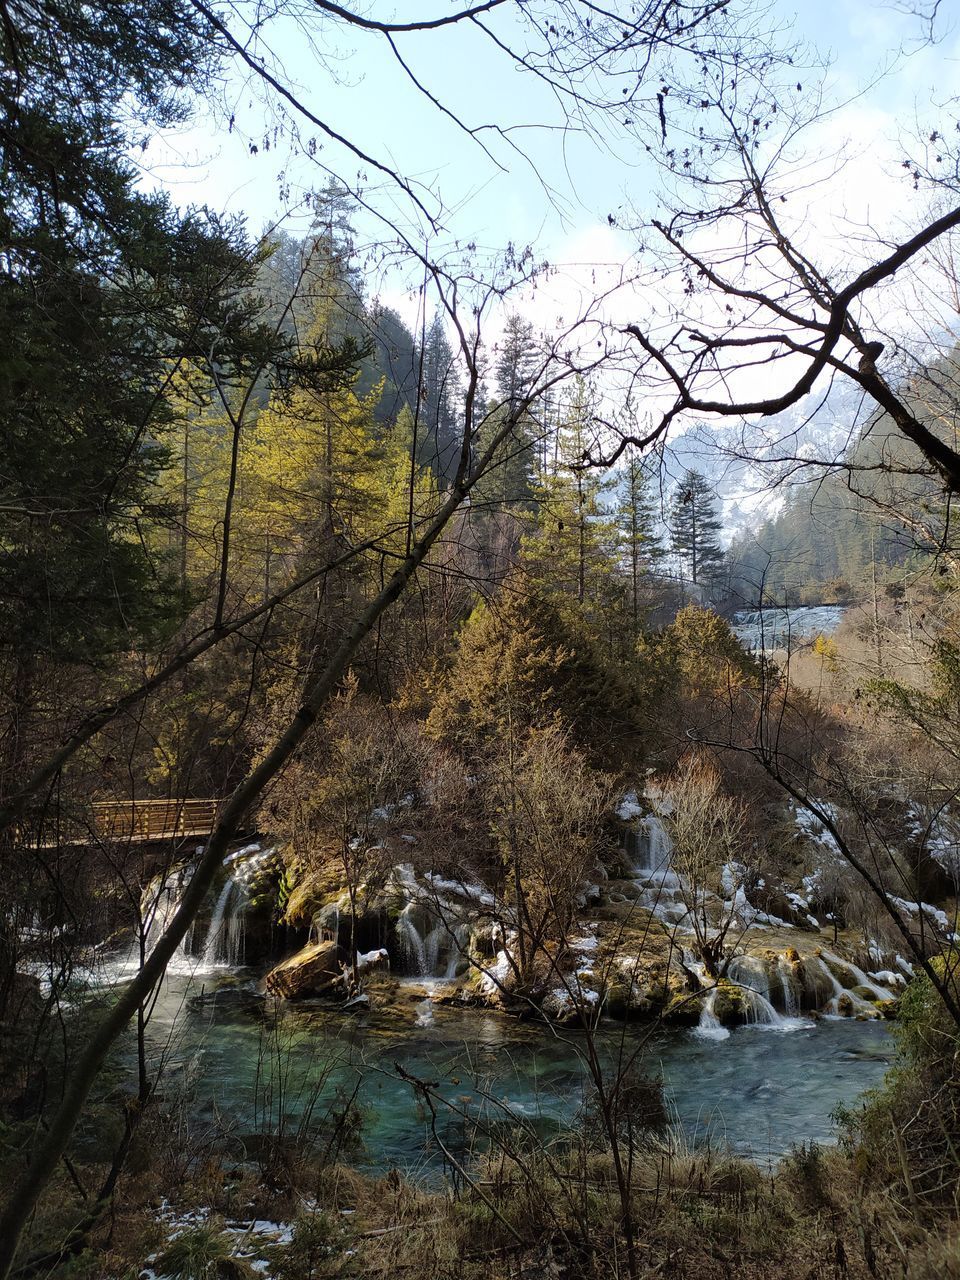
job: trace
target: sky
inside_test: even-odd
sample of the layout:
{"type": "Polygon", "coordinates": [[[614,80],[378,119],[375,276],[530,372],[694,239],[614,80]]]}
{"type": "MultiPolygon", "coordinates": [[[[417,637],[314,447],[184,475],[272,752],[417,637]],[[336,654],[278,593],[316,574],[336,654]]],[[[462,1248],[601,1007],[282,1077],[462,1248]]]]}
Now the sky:
{"type": "MultiPolygon", "coordinates": [[[[370,156],[405,176],[440,225],[430,231],[405,192],[327,138],[312,156],[303,154],[305,142],[320,131],[301,120],[300,153],[291,155],[288,140],[251,74],[230,73],[189,129],[157,140],[144,155],[144,181],[165,186],[179,204],[202,204],[246,216],[252,231],[279,225],[297,235],[307,234],[312,216],[303,196],[323,185],[330,170],[360,188],[375,215],[360,211],[355,220],[368,293],[398,310],[412,328],[422,315],[421,268],[388,249],[397,228],[430,255],[471,256],[480,275],[488,274],[508,244],[532,247],[535,260],[552,264],[536,284],[495,309],[489,329],[494,340],[507,308],[520,310],[543,333],[556,333],[590,307],[604,322],[669,325],[676,300],[669,284],[653,284],[637,254],[639,219],[663,211],[658,171],[640,147],[559,129],[563,116],[552,93],[534,76],[516,69],[474,26],[396,37],[405,70],[380,36],[320,23],[310,4],[303,5],[303,22],[272,17],[253,53],[268,56],[279,78],[319,118],[370,156]],[[489,155],[446,112],[470,127],[499,125],[503,132],[481,131],[489,155]],[[440,107],[412,85],[415,76],[440,107]]],[[[820,262],[843,274],[878,252],[883,235],[891,242],[912,232],[924,210],[901,165],[905,147],[943,123],[946,101],[960,89],[960,23],[944,12],[932,43],[921,20],[900,5],[869,0],[813,0],[797,6],[774,0],[765,14],[756,3],[734,0],[748,23],[790,34],[828,64],[822,76],[799,59],[796,71],[804,102],[821,94],[822,116],[789,147],[798,189],[783,215],[820,262]]],[[[381,18],[437,16],[456,8],[447,0],[367,1],[365,11],[381,18]]],[[[508,7],[490,24],[502,38],[516,35],[508,7]]],[[[898,306],[908,324],[913,309],[887,294],[883,307],[898,306]]],[[[583,341],[603,341],[598,328],[583,341]]]]}
{"type": "MultiPolygon", "coordinates": [[[[282,78],[315,114],[370,155],[411,178],[432,210],[442,196],[445,236],[477,244],[479,253],[498,250],[508,241],[534,244],[537,254],[559,262],[568,246],[588,260],[593,245],[604,260],[633,248],[616,237],[599,235],[611,213],[652,207],[656,175],[643,155],[625,146],[605,151],[591,138],[534,127],[539,121],[558,126],[561,118],[551,94],[533,76],[517,70],[472,27],[398,37],[396,43],[410,70],[437,100],[471,126],[498,123],[511,130],[507,138],[483,133],[499,165],[416,90],[382,39],[373,34],[320,25],[310,17],[313,43],[307,41],[302,24],[275,18],[263,28],[282,78]]],[[[856,219],[877,218],[902,196],[888,171],[897,138],[930,103],[957,89],[960,33],[943,24],[937,45],[921,45],[922,24],[893,5],[869,0],[811,0],[803,5],[773,4],[768,23],[791,29],[833,61],[827,75],[826,101],[850,102],[810,135],[808,150],[829,152],[849,136],[855,144],[854,160],[839,185],[835,203],[856,219]]],[[[175,199],[245,213],[254,229],[281,219],[294,231],[306,229],[310,219],[297,198],[325,178],[317,163],[302,156],[290,160],[248,75],[232,75],[223,85],[222,106],[206,103],[193,128],[150,147],[145,160],[153,179],[172,189],[175,199]]],[[[377,16],[441,15],[452,7],[443,0],[375,3],[364,6],[377,16]]],[[[329,141],[314,158],[353,182],[361,163],[329,141]]],[[[373,201],[410,229],[409,203],[383,182],[373,201]]],[[[515,35],[506,9],[497,34],[515,35]]],[[[369,169],[368,193],[377,183],[375,172],[369,169]]]]}

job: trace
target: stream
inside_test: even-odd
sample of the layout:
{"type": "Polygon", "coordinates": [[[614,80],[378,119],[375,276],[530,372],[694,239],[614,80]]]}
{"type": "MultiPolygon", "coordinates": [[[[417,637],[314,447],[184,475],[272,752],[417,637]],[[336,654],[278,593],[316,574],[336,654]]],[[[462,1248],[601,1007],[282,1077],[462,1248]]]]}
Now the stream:
{"type": "MultiPolygon", "coordinates": [[[[580,1055],[583,1033],[517,1020],[492,1011],[436,1006],[413,986],[402,984],[394,1008],[349,1015],[316,1001],[281,1006],[259,998],[250,971],[202,974],[173,973],[166,979],[148,1029],[152,1066],[165,1062],[164,1098],[180,1098],[191,1127],[219,1134],[243,1153],[274,1132],[289,1138],[309,1133],[340,1158],[372,1172],[393,1168],[437,1176],[445,1159],[436,1137],[460,1159],[471,1150],[471,1133],[522,1123],[548,1138],[578,1120],[590,1092],[580,1055]],[[440,1103],[434,1133],[424,1107],[398,1069],[436,1084],[438,1093],[468,1116],[456,1116],[440,1103]],[[363,1121],[342,1149],[330,1138],[347,1098],[355,1098],[363,1121]]],[[[760,1025],[736,1027],[725,1040],[707,1039],[688,1029],[659,1030],[653,1037],[641,1024],[604,1023],[599,1037],[608,1062],[643,1045],[641,1073],[662,1078],[669,1120],[691,1142],[726,1147],[771,1166],[796,1144],[837,1141],[832,1114],[838,1105],[852,1106],[865,1091],[879,1083],[893,1056],[890,1030],[880,1021],[794,1018],[777,1027],[760,1025]]]]}

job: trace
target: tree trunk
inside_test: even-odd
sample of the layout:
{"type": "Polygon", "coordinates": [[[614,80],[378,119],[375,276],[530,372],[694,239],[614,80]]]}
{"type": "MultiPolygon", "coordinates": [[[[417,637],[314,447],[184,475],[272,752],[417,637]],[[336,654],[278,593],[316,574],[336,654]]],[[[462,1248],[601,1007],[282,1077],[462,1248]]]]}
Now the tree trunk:
{"type": "Polygon", "coordinates": [[[308,734],[325,702],[342,679],[360,645],[384,612],[398,599],[468,491],[471,482],[462,482],[453,490],[434,521],[375,599],[367,606],[325,668],[308,689],[303,705],[259,765],[245,778],[226,805],[171,922],[135,978],[95,1028],[68,1079],[61,1103],[35,1150],[27,1170],[14,1185],[0,1218],[0,1280],[7,1280],[16,1257],[22,1233],[48,1181],[66,1150],[85,1102],[110,1049],[163,976],[168,963],[192,923],[209,890],[242,818],[308,734]]]}

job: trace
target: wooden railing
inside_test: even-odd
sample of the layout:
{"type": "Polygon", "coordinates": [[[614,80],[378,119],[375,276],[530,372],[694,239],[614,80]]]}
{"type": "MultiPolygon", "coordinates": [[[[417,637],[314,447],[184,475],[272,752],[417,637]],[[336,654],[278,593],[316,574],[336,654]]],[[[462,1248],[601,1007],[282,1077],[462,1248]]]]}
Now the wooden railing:
{"type": "Polygon", "coordinates": [[[65,815],[52,822],[48,814],[39,830],[26,823],[22,824],[18,833],[20,841],[29,846],[47,847],[92,844],[102,841],[139,843],[206,836],[214,829],[221,801],[214,799],[190,799],[108,801],[92,802],[82,815],[71,816],[65,815]]]}
{"type": "Polygon", "coordinates": [[[209,799],[174,799],[116,802],[95,802],[92,806],[92,834],[104,839],[123,840],[127,839],[148,840],[210,834],[215,824],[220,801],[209,799]]]}

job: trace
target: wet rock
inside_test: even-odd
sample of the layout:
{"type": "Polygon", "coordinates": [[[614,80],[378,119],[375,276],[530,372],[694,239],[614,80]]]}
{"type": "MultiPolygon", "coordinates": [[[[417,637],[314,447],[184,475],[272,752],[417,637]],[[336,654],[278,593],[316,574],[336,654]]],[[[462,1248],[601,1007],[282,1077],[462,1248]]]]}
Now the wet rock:
{"type": "Polygon", "coordinates": [[[252,987],[230,987],[224,986],[209,989],[189,998],[188,1005],[192,1010],[198,1010],[212,1006],[219,1010],[230,1009],[245,1013],[258,1014],[262,1012],[266,995],[252,987]]]}
{"type": "Polygon", "coordinates": [[[343,968],[347,961],[346,951],[335,942],[328,941],[308,945],[289,958],[283,961],[267,974],[265,984],[267,991],[286,999],[295,1000],[328,992],[342,977],[343,968]]]}
{"type": "Polygon", "coordinates": [[[823,965],[819,963],[816,957],[806,957],[805,959],[796,961],[792,967],[797,978],[801,994],[801,1008],[806,1011],[822,1011],[834,994],[834,988],[829,973],[823,965]]]}
{"type": "Polygon", "coordinates": [[[717,984],[712,1007],[713,1014],[722,1025],[742,1023],[750,1020],[750,1004],[742,987],[722,979],[717,984]]]}

